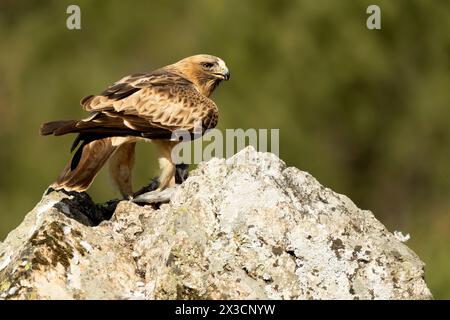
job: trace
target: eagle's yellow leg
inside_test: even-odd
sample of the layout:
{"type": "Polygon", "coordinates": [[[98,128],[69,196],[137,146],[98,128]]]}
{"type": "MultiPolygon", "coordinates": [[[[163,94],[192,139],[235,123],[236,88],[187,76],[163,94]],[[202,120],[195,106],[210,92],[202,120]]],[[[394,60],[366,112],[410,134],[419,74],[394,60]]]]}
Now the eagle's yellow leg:
{"type": "Polygon", "coordinates": [[[135,148],[136,142],[128,142],[120,145],[120,146],[110,159],[109,164],[109,169],[110,175],[113,181],[118,188],[121,193],[125,198],[129,197],[133,195],[132,184],[132,170],[134,165],[135,157],[135,148]]]}

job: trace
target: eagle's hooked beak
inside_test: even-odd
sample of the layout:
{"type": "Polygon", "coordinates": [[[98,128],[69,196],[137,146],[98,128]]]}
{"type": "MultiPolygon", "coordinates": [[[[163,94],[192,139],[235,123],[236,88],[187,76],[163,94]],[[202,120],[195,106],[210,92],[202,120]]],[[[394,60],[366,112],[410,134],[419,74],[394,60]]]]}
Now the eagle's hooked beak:
{"type": "Polygon", "coordinates": [[[230,78],[230,72],[227,66],[222,62],[218,67],[216,70],[218,71],[213,74],[219,77],[223,80],[229,80],[230,78]]]}
{"type": "Polygon", "coordinates": [[[225,81],[229,80],[231,75],[229,69],[226,67],[225,67],[223,72],[224,80],[227,80],[225,81]]]}

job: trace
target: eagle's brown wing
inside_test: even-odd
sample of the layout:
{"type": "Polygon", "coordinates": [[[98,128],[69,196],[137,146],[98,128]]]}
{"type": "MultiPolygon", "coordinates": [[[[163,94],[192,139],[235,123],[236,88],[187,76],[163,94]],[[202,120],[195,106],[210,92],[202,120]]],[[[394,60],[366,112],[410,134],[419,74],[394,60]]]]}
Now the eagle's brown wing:
{"type": "Polygon", "coordinates": [[[215,127],[217,123],[218,109],[214,102],[200,93],[190,81],[176,74],[161,69],[150,74],[138,74],[125,77],[108,88],[99,95],[86,97],[80,102],[84,109],[93,113],[91,117],[78,123],[77,127],[86,129],[90,127],[97,132],[108,132],[116,130],[125,132],[132,131],[148,138],[170,138],[171,133],[176,130],[187,130],[191,132],[199,122],[203,130],[215,127]]]}

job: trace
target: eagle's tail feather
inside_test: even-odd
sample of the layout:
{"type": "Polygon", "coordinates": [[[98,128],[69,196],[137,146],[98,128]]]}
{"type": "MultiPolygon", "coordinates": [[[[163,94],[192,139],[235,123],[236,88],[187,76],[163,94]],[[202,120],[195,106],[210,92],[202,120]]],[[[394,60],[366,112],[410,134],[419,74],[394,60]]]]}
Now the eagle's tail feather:
{"type": "Polygon", "coordinates": [[[99,171],[116,150],[118,146],[113,145],[111,137],[94,140],[83,140],[83,143],[79,146],[72,159],[65,167],[55,183],[51,187],[55,189],[64,189],[67,191],[74,191],[81,192],[87,190],[99,171]]]}
{"type": "Polygon", "coordinates": [[[58,135],[62,135],[66,133],[72,132],[76,132],[76,125],[78,121],[74,120],[60,120],[56,121],[53,121],[42,124],[40,128],[40,134],[43,135],[52,135],[50,134],[58,135]]]}

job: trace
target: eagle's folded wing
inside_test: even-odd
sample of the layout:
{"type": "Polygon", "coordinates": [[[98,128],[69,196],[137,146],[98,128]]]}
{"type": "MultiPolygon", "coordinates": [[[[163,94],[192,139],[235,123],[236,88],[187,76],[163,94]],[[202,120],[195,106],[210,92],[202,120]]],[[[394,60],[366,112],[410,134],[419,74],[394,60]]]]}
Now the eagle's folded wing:
{"type": "Polygon", "coordinates": [[[176,130],[187,130],[192,132],[196,125],[200,124],[203,130],[215,127],[217,123],[218,110],[214,102],[199,92],[191,82],[180,76],[166,71],[159,71],[149,74],[139,74],[125,77],[108,88],[101,95],[85,97],[81,102],[84,109],[94,113],[91,117],[79,122],[76,127],[95,127],[98,131],[116,128],[122,130],[129,129],[141,133],[143,137],[156,138],[160,135],[169,134],[176,130]]]}

